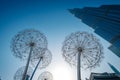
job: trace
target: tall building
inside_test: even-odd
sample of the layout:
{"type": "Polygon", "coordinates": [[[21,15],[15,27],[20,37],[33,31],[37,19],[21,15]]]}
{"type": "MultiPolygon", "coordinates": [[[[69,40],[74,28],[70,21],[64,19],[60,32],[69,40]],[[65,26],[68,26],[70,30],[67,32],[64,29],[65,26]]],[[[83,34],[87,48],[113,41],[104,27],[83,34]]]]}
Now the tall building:
{"type": "Polygon", "coordinates": [[[120,80],[120,77],[116,76],[116,74],[114,73],[91,73],[89,80],[120,80]]]}
{"type": "Polygon", "coordinates": [[[108,64],[110,67],[114,72],[114,73],[120,77],[120,73],[118,69],[117,71],[117,67],[116,69],[112,64],[108,63],[108,64]]]}
{"type": "Polygon", "coordinates": [[[74,16],[80,19],[81,19],[82,22],[86,24],[90,27],[94,29],[95,30],[95,34],[96,33],[102,37],[106,40],[110,42],[111,44],[112,45],[108,48],[118,56],[120,57],[120,5],[102,5],[104,6],[96,7],[85,7],[81,9],[78,8],[70,9],[69,10],[74,16]]]}

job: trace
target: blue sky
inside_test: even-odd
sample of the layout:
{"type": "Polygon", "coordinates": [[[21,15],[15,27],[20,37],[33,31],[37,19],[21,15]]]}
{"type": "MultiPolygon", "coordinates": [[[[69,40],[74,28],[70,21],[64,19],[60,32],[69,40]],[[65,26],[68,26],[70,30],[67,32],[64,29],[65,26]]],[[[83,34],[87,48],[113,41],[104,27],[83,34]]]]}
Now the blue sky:
{"type": "MultiPolygon", "coordinates": [[[[62,68],[67,71],[71,71],[71,76],[70,80],[76,79],[76,68],[70,67],[64,60],[61,55],[62,51],[61,52],[62,43],[67,35],[68,35],[72,32],[81,31],[86,31],[92,33],[98,37],[103,45],[104,49],[105,58],[103,60],[100,66],[95,69],[91,71],[89,70],[85,72],[83,69],[82,72],[83,78],[88,77],[89,77],[90,72],[112,72],[112,71],[107,64],[108,61],[120,70],[120,64],[118,64],[120,60],[120,58],[119,58],[106,48],[110,45],[110,44],[99,36],[93,33],[94,30],[90,28],[90,27],[83,23],[82,23],[80,19],[78,19],[71,14],[67,9],[77,8],[90,7],[99,7],[100,5],[115,4],[120,4],[120,0],[50,0],[28,1],[20,1],[22,0],[12,1],[14,0],[9,1],[5,0],[6,1],[0,1],[0,76],[1,76],[3,80],[13,80],[13,77],[17,69],[22,66],[25,66],[26,61],[22,61],[18,59],[13,56],[10,47],[11,44],[10,43],[13,36],[18,32],[25,29],[33,28],[39,30],[44,33],[47,38],[48,42],[48,47],[50,51],[51,51],[53,55],[53,59],[51,64],[46,68],[40,71],[39,72],[39,68],[35,75],[34,79],[37,79],[38,75],[43,71],[47,70],[53,73],[54,80],[58,80],[60,79],[59,75],[57,78],[57,72],[56,74],[55,70],[59,72],[62,68]]],[[[63,75],[61,73],[61,76],[65,76],[67,73],[63,75]]],[[[67,76],[65,79],[69,79],[67,76]]]]}

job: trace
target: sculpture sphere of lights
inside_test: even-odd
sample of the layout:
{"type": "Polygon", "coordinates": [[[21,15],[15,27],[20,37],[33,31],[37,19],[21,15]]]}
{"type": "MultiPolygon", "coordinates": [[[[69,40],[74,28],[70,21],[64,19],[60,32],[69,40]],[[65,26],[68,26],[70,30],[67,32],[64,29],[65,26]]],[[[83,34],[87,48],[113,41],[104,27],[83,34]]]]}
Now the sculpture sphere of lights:
{"type": "Polygon", "coordinates": [[[53,77],[51,73],[47,71],[46,71],[42,73],[41,73],[39,77],[38,76],[38,80],[53,80],[53,77]]]}
{"type": "Polygon", "coordinates": [[[47,67],[51,62],[52,58],[52,56],[51,52],[47,49],[44,51],[44,49],[42,53],[41,51],[41,55],[36,57],[33,62],[32,60],[31,63],[34,67],[35,65],[35,68],[30,79],[31,80],[32,80],[33,76],[34,76],[35,72],[37,69],[38,68],[42,69],[43,68],[47,67]]]}
{"type": "Polygon", "coordinates": [[[47,43],[48,45],[47,40],[43,33],[42,33],[37,30],[32,29],[28,29],[26,30],[21,31],[16,35],[15,36],[12,40],[11,48],[14,53],[14,57],[15,56],[23,60],[28,59],[28,56],[30,52],[31,47],[32,49],[32,53],[31,58],[36,56],[38,56],[34,54],[41,52],[43,49],[47,48],[47,43]]]}
{"type": "Polygon", "coordinates": [[[35,59],[34,57],[34,61],[31,61],[31,63],[33,66],[37,66],[35,65],[38,64],[39,61],[39,66],[37,67],[41,69],[46,67],[51,63],[52,57],[52,56],[51,52],[47,49],[44,51],[43,49],[43,53],[42,51],[39,57],[38,55],[35,59]]]}
{"type": "MultiPolygon", "coordinates": [[[[13,80],[22,80],[22,78],[25,68],[25,66],[24,66],[20,68],[16,71],[16,72],[14,76],[13,80]]],[[[28,70],[26,76],[26,80],[29,80],[30,76],[31,76],[32,72],[33,71],[31,67],[28,67],[28,70]]]]}
{"type": "Polygon", "coordinates": [[[40,56],[41,52],[42,51],[46,49],[47,49],[47,42],[46,38],[42,33],[37,30],[31,29],[27,29],[29,30],[24,30],[20,32],[12,39],[12,43],[11,47],[13,52],[14,52],[14,56],[15,56],[23,60],[27,59],[27,62],[25,70],[23,76],[22,80],[25,80],[26,75],[30,60],[35,61],[32,59],[35,59],[35,57],[40,56]]]}
{"type": "Polygon", "coordinates": [[[103,57],[103,48],[101,44],[100,44],[98,39],[94,36],[92,35],[94,34],[90,34],[86,32],[76,32],[71,34],[67,37],[66,38],[63,44],[62,50],[63,54],[62,54],[65,59],[65,61],[66,61],[71,65],[76,65],[77,67],[77,74],[78,80],[81,80],[81,67],[85,69],[91,68],[95,68],[101,61],[103,57]]]}

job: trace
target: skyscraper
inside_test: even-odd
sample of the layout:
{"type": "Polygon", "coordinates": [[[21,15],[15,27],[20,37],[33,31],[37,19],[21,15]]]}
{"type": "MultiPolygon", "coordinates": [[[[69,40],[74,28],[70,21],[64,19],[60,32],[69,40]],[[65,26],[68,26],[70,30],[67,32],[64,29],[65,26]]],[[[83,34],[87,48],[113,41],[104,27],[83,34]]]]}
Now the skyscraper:
{"type": "Polygon", "coordinates": [[[120,80],[120,77],[116,76],[116,74],[114,73],[91,73],[89,80],[120,80]]]}
{"type": "Polygon", "coordinates": [[[118,56],[120,57],[120,5],[102,5],[104,6],[96,7],[85,7],[81,9],[77,8],[71,9],[68,10],[73,14],[74,14],[74,16],[80,19],[81,19],[82,22],[86,24],[90,27],[94,29],[96,31],[93,31],[102,37],[106,40],[110,42],[111,44],[112,45],[108,48],[118,56]]]}
{"type": "Polygon", "coordinates": [[[108,63],[108,64],[112,70],[113,70],[116,75],[120,77],[120,73],[112,64],[108,63]]]}

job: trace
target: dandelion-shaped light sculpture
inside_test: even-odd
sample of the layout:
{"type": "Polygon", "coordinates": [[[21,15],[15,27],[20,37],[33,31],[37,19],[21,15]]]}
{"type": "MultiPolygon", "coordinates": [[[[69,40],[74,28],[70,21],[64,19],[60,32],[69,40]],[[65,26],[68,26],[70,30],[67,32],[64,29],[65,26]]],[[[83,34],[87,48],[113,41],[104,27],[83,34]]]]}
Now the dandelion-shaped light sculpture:
{"type": "Polygon", "coordinates": [[[85,69],[90,68],[95,68],[100,63],[102,58],[103,58],[103,49],[101,44],[100,44],[98,39],[96,39],[96,37],[91,34],[89,34],[86,32],[75,32],[77,33],[73,33],[67,37],[66,38],[63,44],[62,50],[63,52],[63,54],[62,54],[66,61],[71,65],[76,65],[77,67],[77,79],[80,80],[81,80],[81,67],[85,69]]]}
{"type": "MultiPolygon", "coordinates": [[[[22,80],[22,77],[25,69],[25,65],[24,67],[19,68],[16,72],[13,79],[16,80],[22,80]]],[[[28,70],[26,75],[26,79],[24,80],[29,80],[30,76],[31,76],[32,72],[33,71],[31,67],[28,67],[28,70]]]]}
{"type": "Polygon", "coordinates": [[[51,73],[47,71],[46,71],[42,73],[41,73],[39,77],[38,76],[38,80],[53,80],[53,77],[51,73]]]}
{"type": "Polygon", "coordinates": [[[35,68],[30,79],[31,80],[32,80],[33,76],[34,76],[35,72],[37,69],[38,68],[42,69],[43,68],[47,67],[51,62],[52,58],[52,54],[51,53],[47,48],[44,52],[44,49],[42,53],[41,51],[41,55],[36,57],[36,58],[33,59],[35,60],[30,62],[34,65],[32,66],[35,66],[35,68]]]}
{"type": "Polygon", "coordinates": [[[13,38],[11,47],[13,52],[14,52],[14,55],[19,58],[23,60],[27,59],[27,62],[25,70],[23,76],[22,80],[25,80],[26,75],[30,60],[34,61],[34,58],[40,55],[43,50],[47,49],[47,42],[46,38],[42,33],[37,30],[31,29],[27,29],[29,30],[24,30],[20,32],[13,38]]]}

